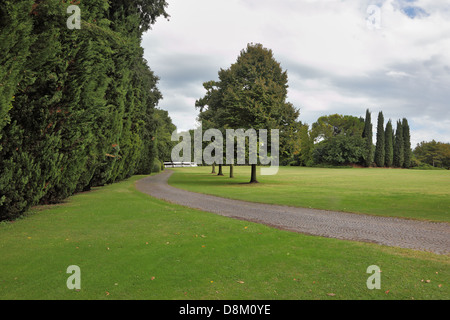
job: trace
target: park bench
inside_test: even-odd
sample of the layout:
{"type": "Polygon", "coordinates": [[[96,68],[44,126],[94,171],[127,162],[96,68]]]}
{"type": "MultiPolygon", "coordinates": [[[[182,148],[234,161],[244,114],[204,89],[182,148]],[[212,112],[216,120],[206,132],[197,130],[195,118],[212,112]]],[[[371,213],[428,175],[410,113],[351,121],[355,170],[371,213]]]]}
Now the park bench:
{"type": "Polygon", "coordinates": [[[193,162],[164,162],[165,169],[166,168],[170,168],[187,167],[197,167],[197,163],[193,162]]]}

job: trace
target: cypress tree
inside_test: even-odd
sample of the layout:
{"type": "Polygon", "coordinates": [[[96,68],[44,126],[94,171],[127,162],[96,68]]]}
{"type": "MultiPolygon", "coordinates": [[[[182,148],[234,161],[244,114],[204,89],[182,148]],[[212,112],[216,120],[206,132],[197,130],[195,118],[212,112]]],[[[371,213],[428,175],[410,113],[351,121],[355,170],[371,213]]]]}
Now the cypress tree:
{"type": "Polygon", "coordinates": [[[397,167],[403,167],[404,163],[404,144],[403,137],[402,122],[398,120],[397,124],[397,128],[395,136],[394,149],[394,166],[397,167]]]}
{"type": "Polygon", "coordinates": [[[366,141],[366,149],[364,157],[364,165],[369,168],[372,164],[374,159],[373,140],[373,132],[371,120],[371,114],[368,108],[366,111],[365,123],[364,130],[362,136],[366,141]]]}
{"type": "Polygon", "coordinates": [[[377,166],[380,167],[384,167],[385,163],[385,148],[386,150],[385,142],[384,121],[384,117],[382,112],[379,112],[378,118],[377,129],[377,139],[375,153],[375,161],[377,166]]]}
{"type": "Polygon", "coordinates": [[[411,165],[412,152],[411,147],[411,143],[410,130],[408,122],[406,118],[403,118],[402,123],[403,138],[404,150],[404,160],[403,167],[408,169],[411,165]]]}
{"type": "Polygon", "coordinates": [[[393,135],[393,129],[391,120],[389,120],[386,126],[385,135],[385,163],[386,167],[392,167],[393,165],[393,159],[394,149],[393,144],[394,146],[393,135]]]}

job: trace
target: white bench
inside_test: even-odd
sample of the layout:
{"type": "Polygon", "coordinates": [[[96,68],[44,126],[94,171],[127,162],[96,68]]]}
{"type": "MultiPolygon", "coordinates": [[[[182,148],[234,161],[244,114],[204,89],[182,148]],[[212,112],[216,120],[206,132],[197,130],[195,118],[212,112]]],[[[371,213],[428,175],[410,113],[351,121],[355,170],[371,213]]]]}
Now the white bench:
{"type": "Polygon", "coordinates": [[[164,162],[165,169],[166,168],[171,168],[188,167],[196,167],[198,166],[197,163],[193,162],[164,162]]]}

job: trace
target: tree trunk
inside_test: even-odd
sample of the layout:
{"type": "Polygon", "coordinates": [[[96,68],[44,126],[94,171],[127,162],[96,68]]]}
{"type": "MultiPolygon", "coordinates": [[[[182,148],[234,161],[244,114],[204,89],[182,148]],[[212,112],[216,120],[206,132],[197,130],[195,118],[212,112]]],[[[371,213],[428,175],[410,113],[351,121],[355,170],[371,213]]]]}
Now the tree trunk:
{"type": "Polygon", "coordinates": [[[250,183],[258,183],[257,179],[256,178],[256,174],[257,166],[256,164],[252,164],[251,167],[251,179],[250,183]]]}
{"type": "Polygon", "coordinates": [[[215,168],[215,164],[212,164],[212,170],[211,174],[215,174],[216,173],[215,168]]]}
{"type": "Polygon", "coordinates": [[[234,178],[234,166],[232,163],[230,166],[230,178],[234,178]]]}
{"type": "Polygon", "coordinates": [[[218,176],[224,176],[223,171],[223,165],[221,164],[219,164],[219,171],[218,176]]]}

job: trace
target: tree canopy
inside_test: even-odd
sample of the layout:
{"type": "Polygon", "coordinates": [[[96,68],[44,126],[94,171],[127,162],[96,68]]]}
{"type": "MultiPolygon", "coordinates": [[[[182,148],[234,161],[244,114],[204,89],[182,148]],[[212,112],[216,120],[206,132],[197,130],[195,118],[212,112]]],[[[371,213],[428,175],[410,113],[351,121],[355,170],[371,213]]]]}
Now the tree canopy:
{"type": "Polygon", "coordinates": [[[450,169],[450,143],[438,142],[434,140],[428,142],[423,141],[417,145],[413,152],[414,156],[421,162],[430,166],[434,167],[450,169]]]}
{"type": "Polygon", "coordinates": [[[338,135],[354,136],[361,135],[364,129],[364,119],[348,115],[332,114],[334,115],[323,116],[319,118],[316,122],[312,124],[311,135],[315,142],[319,142],[323,140],[327,140],[338,135]]]}
{"type": "MultiPolygon", "coordinates": [[[[291,103],[287,102],[288,77],[287,72],[282,70],[280,63],[276,61],[271,50],[265,48],[260,44],[248,44],[247,48],[241,51],[236,62],[227,69],[221,69],[218,74],[220,80],[203,83],[207,92],[205,96],[197,101],[196,105],[200,110],[199,120],[206,126],[224,130],[229,129],[276,129],[280,130],[280,145],[281,153],[290,153],[286,149],[289,145],[282,143],[288,141],[291,134],[297,130],[299,111],[291,103]]],[[[252,182],[256,182],[255,175],[256,165],[252,165],[252,182]]]]}

